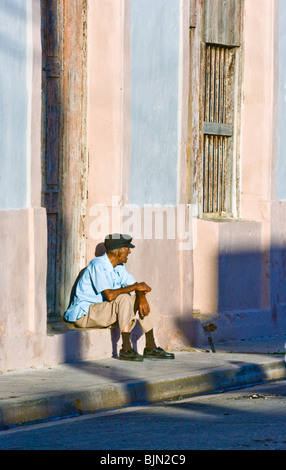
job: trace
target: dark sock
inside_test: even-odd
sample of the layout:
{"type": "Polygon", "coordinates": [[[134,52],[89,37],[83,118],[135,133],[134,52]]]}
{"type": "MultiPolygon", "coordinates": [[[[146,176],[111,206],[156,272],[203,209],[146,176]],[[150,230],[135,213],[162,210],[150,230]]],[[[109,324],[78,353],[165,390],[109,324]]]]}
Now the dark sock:
{"type": "Polygon", "coordinates": [[[151,350],[156,349],[156,345],[154,337],[153,329],[152,329],[146,333],[145,334],[146,344],[146,348],[151,350]]]}
{"type": "Polygon", "coordinates": [[[130,339],[130,332],[123,332],[121,333],[122,337],[122,348],[124,351],[128,351],[128,350],[132,349],[130,339]]]}

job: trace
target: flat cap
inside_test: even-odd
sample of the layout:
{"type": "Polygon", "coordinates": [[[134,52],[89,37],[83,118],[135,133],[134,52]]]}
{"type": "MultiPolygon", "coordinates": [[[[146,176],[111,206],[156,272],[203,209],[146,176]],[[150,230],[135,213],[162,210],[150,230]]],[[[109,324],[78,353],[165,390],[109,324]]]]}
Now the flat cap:
{"type": "Polygon", "coordinates": [[[114,233],[115,234],[110,234],[105,237],[105,239],[104,244],[107,251],[115,250],[121,248],[126,247],[131,248],[135,248],[135,246],[131,243],[132,239],[131,235],[114,233]]]}

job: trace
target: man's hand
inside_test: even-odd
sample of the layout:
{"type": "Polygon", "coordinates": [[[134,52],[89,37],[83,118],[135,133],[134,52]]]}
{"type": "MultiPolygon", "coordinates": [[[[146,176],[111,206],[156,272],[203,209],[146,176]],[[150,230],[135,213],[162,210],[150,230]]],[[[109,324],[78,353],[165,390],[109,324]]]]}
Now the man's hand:
{"type": "Polygon", "coordinates": [[[149,292],[151,292],[152,289],[144,282],[139,282],[141,283],[137,283],[136,294],[136,311],[140,310],[139,311],[139,315],[141,319],[142,319],[150,313],[150,307],[145,294],[149,292]]]}
{"type": "Polygon", "coordinates": [[[144,292],[137,292],[136,297],[135,311],[138,311],[139,309],[139,315],[141,319],[142,319],[150,313],[150,308],[149,304],[147,300],[144,292]]]}
{"type": "Polygon", "coordinates": [[[141,292],[142,292],[146,293],[151,292],[152,289],[144,282],[141,282],[137,283],[137,286],[136,291],[141,292]]]}

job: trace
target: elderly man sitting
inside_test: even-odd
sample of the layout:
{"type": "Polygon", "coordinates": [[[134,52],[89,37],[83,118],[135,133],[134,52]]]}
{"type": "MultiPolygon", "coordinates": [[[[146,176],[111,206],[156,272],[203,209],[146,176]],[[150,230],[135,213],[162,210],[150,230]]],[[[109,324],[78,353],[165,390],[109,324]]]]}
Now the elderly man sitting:
{"type": "Polygon", "coordinates": [[[144,358],[174,359],[174,354],[165,351],[161,348],[156,346],[153,329],[160,319],[157,313],[151,311],[146,296],[152,289],[144,282],[137,282],[124,266],[132,249],[135,248],[129,235],[111,234],[106,237],[104,243],[106,251],[104,255],[93,259],[86,268],[78,283],[73,301],[65,314],[65,320],[74,323],[77,328],[106,328],[119,326],[122,338],[122,347],[119,353],[119,360],[140,361],[144,358]],[[139,354],[131,347],[130,334],[137,321],[137,311],[139,315],[138,321],[146,339],[146,345],[144,349],[143,356],[139,354]]]}

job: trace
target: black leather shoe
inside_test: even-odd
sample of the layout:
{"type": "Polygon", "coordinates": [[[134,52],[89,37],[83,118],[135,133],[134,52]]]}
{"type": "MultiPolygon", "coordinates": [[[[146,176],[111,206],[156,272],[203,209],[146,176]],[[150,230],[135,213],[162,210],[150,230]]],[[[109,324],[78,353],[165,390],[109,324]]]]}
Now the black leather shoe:
{"type": "Polygon", "coordinates": [[[143,356],[138,354],[135,350],[131,349],[127,351],[121,349],[119,353],[119,359],[122,360],[135,361],[139,362],[143,361],[143,356]]]}
{"type": "Polygon", "coordinates": [[[147,348],[144,349],[144,353],[143,353],[145,358],[149,358],[168,359],[174,359],[175,357],[176,356],[172,353],[167,352],[160,347],[156,347],[155,349],[151,350],[147,348]]]}

